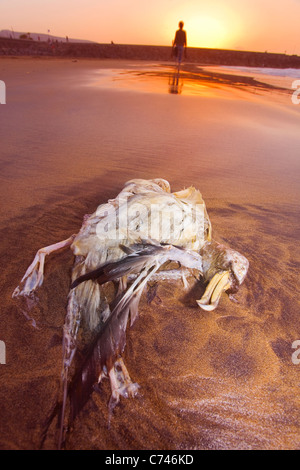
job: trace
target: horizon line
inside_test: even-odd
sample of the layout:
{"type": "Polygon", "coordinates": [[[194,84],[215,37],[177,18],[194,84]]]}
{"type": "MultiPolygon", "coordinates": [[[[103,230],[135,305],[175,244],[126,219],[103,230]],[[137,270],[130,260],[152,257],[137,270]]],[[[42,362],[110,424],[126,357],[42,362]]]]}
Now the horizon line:
{"type": "MultiPolygon", "coordinates": [[[[34,32],[30,33],[15,31],[7,29],[8,30],[1,30],[0,33],[3,31],[12,31],[13,34],[30,34],[44,36],[48,36],[49,38],[64,39],[64,42],[70,44],[82,44],[87,43],[90,45],[98,45],[121,46],[126,46],[149,47],[153,47],[172,48],[172,45],[154,44],[127,43],[111,42],[97,42],[92,40],[86,39],[68,38],[68,43],[65,38],[68,36],[57,36],[49,33],[38,33],[34,32]]],[[[298,54],[294,54],[285,52],[277,52],[265,50],[265,51],[242,49],[238,48],[234,49],[221,48],[202,46],[187,46],[187,49],[201,49],[228,52],[237,52],[246,53],[265,54],[282,55],[294,57],[299,57],[298,54]]],[[[1,36],[0,34],[0,38],[10,40],[33,41],[38,43],[39,41],[31,38],[32,39],[25,39],[13,37],[1,36]]],[[[48,42],[46,41],[40,41],[41,42],[48,42]]]]}

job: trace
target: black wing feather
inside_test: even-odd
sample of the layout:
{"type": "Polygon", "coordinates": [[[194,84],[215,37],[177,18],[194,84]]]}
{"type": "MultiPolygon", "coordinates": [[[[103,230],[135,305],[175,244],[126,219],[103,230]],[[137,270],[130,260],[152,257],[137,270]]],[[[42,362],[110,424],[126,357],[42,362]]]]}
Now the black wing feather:
{"type": "Polygon", "coordinates": [[[130,251],[130,254],[126,257],[116,262],[106,264],[96,269],[77,278],[71,285],[71,289],[75,288],[81,283],[88,280],[97,280],[101,284],[111,281],[134,272],[141,272],[145,263],[148,261],[150,256],[152,256],[162,249],[162,247],[155,245],[133,245],[128,250],[134,250],[134,252],[130,251]]]}

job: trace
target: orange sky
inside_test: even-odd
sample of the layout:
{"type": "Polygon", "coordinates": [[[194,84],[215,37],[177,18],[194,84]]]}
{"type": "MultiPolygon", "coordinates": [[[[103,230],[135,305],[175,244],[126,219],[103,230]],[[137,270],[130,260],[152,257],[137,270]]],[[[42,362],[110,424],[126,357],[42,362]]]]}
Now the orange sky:
{"type": "Polygon", "coordinates": [[[191,0],[153,0],[149,2],[139,0],[0,0],[0,29],[11,29],[15,31],[45,33],[50,29],[52,35],[93,40],[102,43],[109,43],[112,39],[115,43],[165,45],[170,45],[179,20],[184,21],[188,39],[188,45],[194,47],[205,47],[276,52],[286,52],[290,54],[300,54],[300,0],[219,0],[213,1],[191,0]]]}

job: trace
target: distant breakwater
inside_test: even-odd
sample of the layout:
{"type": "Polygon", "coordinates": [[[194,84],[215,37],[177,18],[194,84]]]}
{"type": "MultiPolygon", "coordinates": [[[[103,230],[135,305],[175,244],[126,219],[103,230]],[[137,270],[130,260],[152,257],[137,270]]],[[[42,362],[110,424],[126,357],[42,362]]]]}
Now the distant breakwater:
{"type": "MultiPolygon", "coordinates": [[[[147,60],[156,61],[170,61],[174,60],[171,55],[171,47],[161,46],[109,44],[86,43],[46,42],[4,38],[0,38],[0,56],[38,56],[111,59],[147,60]]],[[[262,52],[239,51],[201,48],[187,48],[187,62],[211,65],[247,66],[258,67],[283,68],[300,68],[300,56],[262,52]]]]}

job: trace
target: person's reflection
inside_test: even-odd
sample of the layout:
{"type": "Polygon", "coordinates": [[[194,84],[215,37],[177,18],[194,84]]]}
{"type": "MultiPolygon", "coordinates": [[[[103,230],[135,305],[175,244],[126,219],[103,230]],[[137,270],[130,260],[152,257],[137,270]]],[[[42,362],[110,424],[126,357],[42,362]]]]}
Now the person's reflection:
{"type": "Polygon", "coordinates": [[[182,90],[183,84],[182,80],[180,79],[180,75],[179,71],[175,72],[169,77],[169,93],[174,94],[181,94],[182,90]]]}

